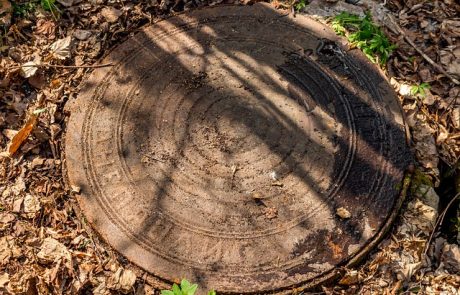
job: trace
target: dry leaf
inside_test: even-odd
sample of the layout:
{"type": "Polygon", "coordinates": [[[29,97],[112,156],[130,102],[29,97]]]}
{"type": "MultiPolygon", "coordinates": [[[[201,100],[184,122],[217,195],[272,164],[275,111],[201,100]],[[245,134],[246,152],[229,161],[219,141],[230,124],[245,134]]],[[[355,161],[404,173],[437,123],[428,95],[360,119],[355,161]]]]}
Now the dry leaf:
{"type": "Polygon", "coordinates": [[[417,120],[413,129],[412,135],[415,142],[416,157],[419,162],[423,167],[428,169],[437,176],[439,172],[437,168],[439,160],[438,152],[436,147],[435,140],[433,136],[434,131],[427,123],[417,120]]]}
{"type": "Polygon", "coordinates": [[[24,204],[23,212],[30,218],[31,218],[35,217],[36,213],[41,209],[40,202],[38,198],[29,194],[25,196],[23,204],[24,204]]]}
{"type": "Polygon", "coordinates": [[[101,15],[105,18],[107,22],[112,23],[116,22],[121,15],[122,13],[121,11],[113,7],[104,7],[101,11],[101,15]]]}
{"type": "Polygon", "coordinates": [[[452,244],[448,244],[446,243],[443,248],[442,250],[441,261],[444,265],[444,268],[449,271],[453,274],[459,273],[460,271],[460,248],[458,245],[452,244]]]}
{"type": "Polygon", "coordinates": [[[460,78],[460,46],[449,46],[448,45],[447,50],[441,50],[440,53],[440,61],[443,66],[449,74],[456,76],[458,78],[460,78]]]}
{"type": "Polygon", "coordinates": [[[109,295],[111,294],[107,288],[105,280],[105,278],[101,278],[102,282],[99,283],[96,288],[95,287],[92,291],[94,295],[109,295]]]}
{"type": "Polygon", "coordinates": [[[14,238],[11,236],[5,236],[0,238],[0,265],[6,265],[12,257],[16,257],[20,256],[20,250],[16,245],[14,238]]]}
{"type": "Polygon", "coordinates": [[[6,224],[10,223],[16,219],[15,215],[14,215],[10,213],[5,212],[1,212],[0,215],[0,223],[2,223],[6,224]]]}
{"type": "Polygon", "coordinates": [[[34,61],[30,61],[25,63],[21,66],[21,73],[20,71],[21,76],[25,78],[29,78],[35,75],[38,69],[39,65],[39,64],[34,61]]]}
{"type": "Polygon", "coordinates": [[[8,27],[11,23],[11,18],[13,10],[11,3],[7,0],[0,0],[0,25],[8,27]]]}
{"type": "Polygon", "coordinates": [[[37,116],[33,114],[32,114],[24,126],[13,138],[9,147],[8,151],[10,156],[13,156],[22,144],[28,137],[31,133],[36,124],[37,120],[37,116]]]}
{"type": "Polygon", "coordinates": [[[339,284],[344,285],[351,285],[356,284],[361,280],[359,275],[358,271],[354,270],[349,270],[351,271],[347,271],[347,272],[342,278],[339,282],[339,284]]]}
{"type": "Polygon", "coordinates": [[[20,197],[22,198],[15,199],[13,202],[13,205],[12,212],[16,213],[20,213],[21,211],[22,206],[24,198],[20,197]]]}
{"type": "Polygon", "coordinates": [[[449,133],[445,127],[441,125],[439,125],[440,129],[438,133],[438,135],[436,139],[436,142],[438,145],[445,141],[449,136],[449,133]]]}
{"type": "Polygon", "coordinates": [[[404,264],[404,266],[398,276],[400,280],[406,281],[410,280],[416,271],[422,266],[421,262],[417,262],[415,263],[410,263],[404,264]]]}
{"type": "Polygon", "coordinates": [[[22,269],[22,271],[16,273],[10,277],[10,281],[8,284],[7,289],[10,293],[15,294],[35,294],[37,293],[32,291],[37,289],[36,288],[36,284],[33,283],[32,277],[34,274],[31,270],[27,269],[22,269]]]}
{"type": "Polygon", "coordinates": [[[456,129],[460,129],[460,105],[454,108],[452,112],[452,120],[453,124],[456,129]]]}
{"type": "Polygon", "coordinates": [[[72,286],[72,294],[79,294],[79,292],[85,285],[87,281],[88,283],[91,273],[91,272],[96,266],[97,265],[87,262],[82,263],[78,264],[78,275],[74,280],[72,286]]]}
{"type": "Polygon", "coordinates": [[[0,274],[0,289],[6,288],[5,287],[9,282],[10,281],[9,278],[9,274],[7,273],[4,273],[0,274]]]}
{"type": "Polygon", "coordinates": [[[54,39],[55,35],[55,31],[56,25],[53,21],[44,19],[40,19],[37,21],[35,33],[40,35],[44,35],[49,39],[54,39]]]}
{"type": "Polygon", "coordinates": [[[2,132],[3,135],[10,140],[11,140],[15,137],[14,136],[18,134],[18,131],[16,130],[6,129],[5,128],[2,132]]]}
{"type": "Polygon", "coordinates": [[[50,46],[50,48],[54,57],[58,59],[63,60],[70,57],[71,55],[71,44],[72,40],[71,35],[67,37],[56,41],[50,46]]]}
{"type": "Polygon", "coordinates": [[[45,86],[46,82],[46,78],[44,74],[40,71],[39,72],[28,79],[29,84],[38,89],[42,89],[45,86]]]}
{"type": "Polygon", "coordinates": [[[116,290],[121,292],[125,294],[131,292],[135,283],[136,279],[136,275],[130,270],[126,270],[120,267],[107,282],[107,287],[113,290],[116,290]]]}
{"type": "Polygon", "coordinates": [[[65,245],[54,239],[50,237],[44,238],[44,240],[40,249],[39,253],[37,253],[37,258],[43,263],[52,263],[57,261],[63,257],[67,263],[71,262],[71,254],[65,245]]]}

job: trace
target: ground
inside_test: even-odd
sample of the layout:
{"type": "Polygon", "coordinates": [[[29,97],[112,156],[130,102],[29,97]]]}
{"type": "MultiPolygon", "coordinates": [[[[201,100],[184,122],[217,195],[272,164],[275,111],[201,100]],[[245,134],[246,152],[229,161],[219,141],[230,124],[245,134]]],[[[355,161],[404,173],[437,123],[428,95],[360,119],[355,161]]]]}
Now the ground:
{"type": "MultiPolygon", "coordinates": [[[[74,197],[79,188],[66,185],[62,141],[65,134],[68,114],[64,105],[77,97],[80,81],[93,70],[92,66],[112,48],[133,34],[138,28],[177,12],[203,6],[225,4],[231,1],[182,0],[172,1],[59,0],[23,1],[0,0],[0,122],[2,152],[0,162],[0,293],[23,294],[153,294],[156,286],[147,280],[147,276],[115,253],[96,237],[80,213],[74,197]]],[[[275,0],[270,3],[286,13],[305,13],[330,24],[329,17],[344,11],[360,14],[368,10],[396,48],[382,68],[399,95],[411,133],[411,142],[416,160],[413,171],[414,175],[408,198],[394,227],[386,238],[361,266],[343,270],[345,275],[337,284],[324,286],[318,293],[331,294],[457,294],[460,287],[460,256],[458,232],[460,221],[457,214],[459,185],[460,163],[460,62],[460,7],[455,0],[431,1],[410,1],[388,0],[383,3],[362,0],[356,5],[338,1],[301,1],[304,5],[275,0]]],[[[251,5],[254,1],[250,0],[240,4],[251,5]]]]}

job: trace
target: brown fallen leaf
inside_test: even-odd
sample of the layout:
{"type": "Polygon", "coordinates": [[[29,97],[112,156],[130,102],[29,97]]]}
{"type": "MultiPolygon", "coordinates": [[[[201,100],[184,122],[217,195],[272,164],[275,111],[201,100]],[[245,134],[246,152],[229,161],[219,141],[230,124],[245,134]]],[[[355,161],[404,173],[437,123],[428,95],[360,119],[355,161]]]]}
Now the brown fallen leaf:
{"type": "Polygon", "coordinates": [[[7,26],[7,27],[10,26],[13,9],[11,3],[7,0],[0,0],[0,25],[7,26]]]}
{"type": "Polygon", "coordinates": [[[344,285],[352,285],[356,284],[361,280],[359,272],[355,270],[347,270],[346,274],[345,274],[339,282],[339,284],[344,285]]]}
{"type": "Polygon", "coordinates": [[[9,279],[9,275],[8,273],[4,273],[0,275],[0,290],[4,288],[8,284],[10,280],[9,279]]]}
{"type": "Polygon", "coordinates": [[[40,251],[36,254],[39,261],[45,264],[50,264],[56,262],[61,259],[64,259],[66,264],[69,266],[71,265],[72,257],[70,252],[65,245],[54,239],[50,237],[44,239],[42,246],[41,244],[40,251]]]}
{"type": "Polygon", "coordinates": [[[72,38],[71,36],[67,36],[66,38],[60,39],[56,41],[50,46],[51,52],[54,58],[61,60],[65,60],[71,56],[71,52],[72,38]]]}
{"type": "Polygon", "coordinates": [[[11,145],[9,147],[8,152],[10,157],[14,155],[22,144],[28,137],[32,131],[36,124],[37,120],[37,115],[33,114],[32,114],[25,124],[21,129],[13,138],[11,141],[11,145]]]}
{"type": "Polygon", "coordinates": [[[124,269],[120,267],[108,280],[107,283],[107,287],[110,289],[119,291],[124,294],[131,292],[136,281],[136,275],[130,270],[124,269]]]}

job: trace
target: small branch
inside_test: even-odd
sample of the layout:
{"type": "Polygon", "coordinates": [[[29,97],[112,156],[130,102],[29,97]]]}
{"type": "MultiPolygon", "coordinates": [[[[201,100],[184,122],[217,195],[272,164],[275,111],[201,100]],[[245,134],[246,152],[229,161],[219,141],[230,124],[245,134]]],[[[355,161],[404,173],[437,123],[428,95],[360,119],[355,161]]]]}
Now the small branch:
{"type": "Polygon", "coordinates": [[[162,163],[166,163],[165,161],[161,160],[147,154],[144,154],[142,155],[149,159],[162,163]]]}
{"type": "Polygon", "coordinates": [[[455,85],[460,85],[460,82],[451,75],[441,66],[434,61],[421,50],[407,35],[402,28],[401,28],[392,15],[386,15],[384,20],[382,23],[395,34],[402,35],[404,40],[416,50],[429,64],[433,66],[433,68],[451,80],[455,85]]]}
{"type": "Polygon", "coordinates": [[[90,65],[72,66],[58,65],[48,64],[44,64],[45,67],[60,68],[70,68],[68,69],[75,68],[99,68],[113,66],[113,64],[112,63],[108,63],[106,64],[94,65],[90,65]]]}
{"type": "Polygon", "coordinates": [[[444,68],[435,62],[420,49],[417,46],[407,35],[403,34],[404,40],[412,46],[425,60],[433,66],[436,70],[450,79],[454,84],[459,85],[460,85],[460,82],[444,70],[444,68]]]}
{"type": "Polygon", "coordinates": [[[10,70],[18,69],[24,67],[35,67],[39,68],[43,67],[58,68],[76,69],[79,68],[100,68],[104,67],[113,66],[113,64],[111,63],[96,65],[83,65],[79,66],[63,65],[57,65],[46,63],[41,63],[43,64],[38,64],[22,65],[11,67],[10,70]]]}
{"type": "Polygon", "coordinates": [[[431,243],[432,239],[437,228],[443,221],[448,210],[455,200],[459,197],[460,197],[460,193],[457,193],[450,201],[446,207],[440,215],[439,215],[437,220],[431,233],[424,250],[424,255],[426,255],[428,251],[430,243],[431,243]]]}

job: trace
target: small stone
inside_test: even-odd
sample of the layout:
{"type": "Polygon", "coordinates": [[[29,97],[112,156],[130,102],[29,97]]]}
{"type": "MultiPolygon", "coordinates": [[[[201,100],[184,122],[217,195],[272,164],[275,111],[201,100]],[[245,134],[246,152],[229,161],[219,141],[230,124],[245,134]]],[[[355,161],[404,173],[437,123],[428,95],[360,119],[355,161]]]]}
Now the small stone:
{"type": "Polygon", "coordinates": [[[412,86],[407,84],[400,84],[399,94],[402,96],[409,96],[411,94],[411,90],[412,86]]]}
{"type": "Polygon", "coordinates": [[[253,193],[252,197],[255,199],[261,199],[262,197],[261,193],[257,192],[253,193]]]}
{"type": "Polygon", "coordinates": [[[78,193],[76,194],[80,193],[81,189],[79,186],[71,185],[71,191],[74,193],[78,193]]]}
{"type": "Polygon", "coordinates": [[[271,171],[270,174],[269,173],[271,179],[275,181],[277,181],[279,178],[277,173],[275,172],[277,171],[271,171]]]}
{"type": "Polygon", "coordinates": [[[336,214],[341,218],[343,219],[347,219],[351,218],[351,214],[348,210],[343,207],[341,207],[336,210],[336,214]]]}
{"type": "Polygon", "coordinates": [[[277,217],[278,215],[278,210],[274,207],[266,207],[268,208],[264,208],[264,214],[267,219],[273,219],[277,217]]]}

